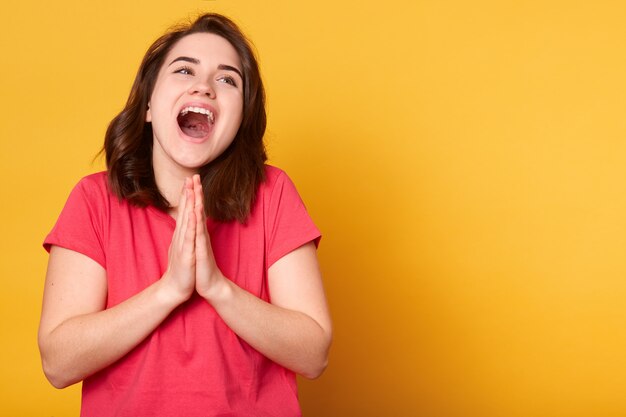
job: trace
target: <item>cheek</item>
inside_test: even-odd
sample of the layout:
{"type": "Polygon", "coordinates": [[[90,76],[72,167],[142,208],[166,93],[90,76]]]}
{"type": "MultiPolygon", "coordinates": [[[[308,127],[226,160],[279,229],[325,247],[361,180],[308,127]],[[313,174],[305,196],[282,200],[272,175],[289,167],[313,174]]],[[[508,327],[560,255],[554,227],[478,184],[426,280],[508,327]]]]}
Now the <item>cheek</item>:
{"type": "Polygon", "coordinates": [[[239,130],[241,123],[243,119],[243,104],[240,98],[236,97],[229,97],[228,104],[224,107],[225,115],[228,119],[227,126],[224,127],[234,134],[239,130]]]}
{"type": "Polygon", "coordinates": [[[243,103],[240,99],[237,104],[236,111],[237,117],[235,117],[235,119],[237,122],[237,128],[238,130],[240,126],[242,121],[243,121],[243,103]]]}

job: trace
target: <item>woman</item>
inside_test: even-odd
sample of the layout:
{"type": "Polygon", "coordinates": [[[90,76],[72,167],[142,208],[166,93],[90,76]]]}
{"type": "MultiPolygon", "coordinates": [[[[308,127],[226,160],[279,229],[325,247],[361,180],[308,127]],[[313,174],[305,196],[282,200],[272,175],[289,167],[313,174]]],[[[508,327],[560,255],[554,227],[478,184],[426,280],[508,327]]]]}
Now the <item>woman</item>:
{"type": "Polygon", "coordinates": [[[53,386],[61,388],[83,380],[82,416],[300,416],[294,373],[315,379],[325,369],[331,340],[331,325],[315,251],[320,236],[289,178],[279,169],[264,165],[266,158],[262,139],[265,127],[264,93],[257,62],[247,40],[233,22],[217,14],[205,14],[188,26],[178,27],[159,38],[146,52],[124,110],[111,122],[105,140],[107,171],[86,177],[74,188],[57,223],[43,244],[50,253],[39,334],[39,343],[44,371],[53,386]]]}

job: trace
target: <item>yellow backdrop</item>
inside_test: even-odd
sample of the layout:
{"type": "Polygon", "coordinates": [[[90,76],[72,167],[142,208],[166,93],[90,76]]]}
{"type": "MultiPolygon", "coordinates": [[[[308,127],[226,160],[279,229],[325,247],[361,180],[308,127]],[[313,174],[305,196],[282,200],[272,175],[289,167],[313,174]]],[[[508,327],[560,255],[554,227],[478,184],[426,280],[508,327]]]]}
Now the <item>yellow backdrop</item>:
{"type": "Polygon", "coordinates": [[[626,51],[626,5],[620,1],[327,1],[96,1],[62,0],[54,2],[4,2],[0,9],[0,117],[0,174],[2,190],[0,325],[0,414],[9,416],[76,416],[79,408],[79,386],[58,392],[47,383],[40,368],[36,335],[47,256],[39,245],[55,220],[72,186],[83,175],[104,168],[101,158],[93,162],[108,122],[123,105],[139,61],[150,42],[172,23],[199,11],[218,11],[233,17],[252,38],[259,52],[269,103],[268,146],[272,163],[289,171],[325,236],[319,251],[336,331],[330,366],[320,380],[300,382],[304,416],[537,416],[626,416],[626,51]]]}

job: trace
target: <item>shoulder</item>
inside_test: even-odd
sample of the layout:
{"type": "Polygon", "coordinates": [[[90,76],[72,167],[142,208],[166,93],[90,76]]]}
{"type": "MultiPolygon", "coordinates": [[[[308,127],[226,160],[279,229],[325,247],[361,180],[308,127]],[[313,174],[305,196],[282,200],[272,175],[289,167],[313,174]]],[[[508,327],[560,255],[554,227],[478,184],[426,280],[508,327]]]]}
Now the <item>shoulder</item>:
{"type": "Polygon", "coordinates": [[[92,212],[100,212],[109,208],[113,205],[123,204],[110,191],[106,171],[103,171],[88,175],[80,179],[71,191],[67,201],[66,206],[76,206],[86,208],[92,212]]]}
{"type": "Polygon", "coordinates": [[[262,194],[259,202],[262,206],[264,223],[268,245],[268,265],[272,265],[276,261],[288,253],[308,242],[313,241],[317,245],[321,235],[308,213],[307,209],[294,184],[285,171],[272,166],[266,165],[266,179],[262,186],[262,194]]]}
{"type": "Polygon", "coordinates": [[[74,191],[78,191],[88,198],[109,198],[110,194],[110,189],[108,185],[107,173],[105,170],[100,172],[94,173],[81,178],[75,186],[74,191]]]}
{"type": "Polygon", "coordinates": [[[270,165],[266,165],[265,170],[266,176],[265,180],[261,185],[259,194],[261,201],[262,199],[269,210],[290,207],[294,209],[299,206],[304,206],[302,199],[294,183],[284,170],[270,165]]]}
{"type": "Polygon", "coordinates": [[[54,245],[59,246],[85,254],[95,260],[102,265],[105,265],[105,257],[102,249],[102,245],[105,238],[105,229],[108,222],[111,196],[108,192],[106,173],[100,172],[82,178],[73,188],[52,230],[46,238],[43,246],[48,250],[54,245]]]}
{"type": "Polygon", "coordinates": [[[260,186],[258,196],[261,199],[271,204],[286,200],[293,200],[300,201],[300,196],[296,187],[296,186],[286,172],[279,168],[269,165],[265,165],[265,180],[260,186]]]}
{"type": "Polygon", "coordinates": [[[268,184],[275,184],[277,180],[281,178],[286,177],[288,178],[286,172],[281,169],[277,167],[270,165],[265,165],[265,183],[268,184]]]}
{"type": "Polygon", "coordinates": [[[291,188],[295,188],[292,181],[285,171],[281,169],[274,166],[269,165],[265,165],[265,179],[261,186],[262,191],[271,193],[274,190],[283,188],[286,185],[291,188]]]}
{"type": "Polygon", "coordinates": [[[102,171],[95,173],[83,177],[79,181],[77,185],[84,188],[89,188],[108,189],[107,182],[107,171],[102,171]]]}

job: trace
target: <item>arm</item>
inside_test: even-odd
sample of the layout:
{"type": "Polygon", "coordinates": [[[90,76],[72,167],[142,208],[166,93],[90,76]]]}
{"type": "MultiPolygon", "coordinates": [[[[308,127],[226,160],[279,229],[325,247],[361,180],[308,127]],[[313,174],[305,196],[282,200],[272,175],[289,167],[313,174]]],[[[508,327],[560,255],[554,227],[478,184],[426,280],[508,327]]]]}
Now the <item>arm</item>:
{"type": "Polygon", "coordinates": [[[55,246],[51,249],[44,291],[43,306],[38,338],[44,372],[51,383],[59,389],[73,384],[117,361],[142,341],[165,319],[174,308],[188,298],[194,290],[195,275],[193,269],[193,257],[185,256],[194,246],[196,220],[193,212],[184,208],[193,206],[191,194],[187,189],[190,205],[182,197],[177,224],[170,248],[168,269],[162,279],[129,299],[109,309],[105,309],[107,292],[106,271],[97,262],[86,256],[74,251],[55,246]],[[181,224],[188,224],[184,229],[181,224]]]}
{"type": "Polygon", "coordinates": [[[325,299],[315,251],[314,243],[308,243],[283,257],[269,269],[269,283],[272,303],[267,303],[244,290],[226,278],[205,296],[229,327],[253,347],[270,359],[308,378],[315,378],[321,375],[327,365],[329,349],[332,337],[331,323],[325,299]]]}
{"type": "Polygon", "coordinates": [[[268,272],[269,286],[272,300],[271,304],[264,301],[244,290],[223,276],[215,264],[203,214],[201,184],[195,177],[194,186],[196,197],[196,216],[199,220],[196,232],[196,291],[213,306],[225,322],[235,333],[268,358],[297,373],[309,378],[315,378],[321,375],[327,365],[328,353],[332,338],[332,327],[324,292],[314,244],[310,242],[284,256],[272,265],[268,272]]]}

